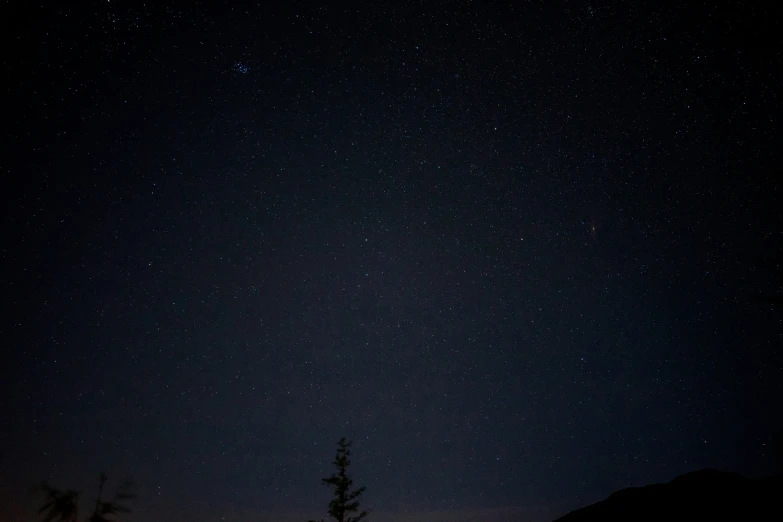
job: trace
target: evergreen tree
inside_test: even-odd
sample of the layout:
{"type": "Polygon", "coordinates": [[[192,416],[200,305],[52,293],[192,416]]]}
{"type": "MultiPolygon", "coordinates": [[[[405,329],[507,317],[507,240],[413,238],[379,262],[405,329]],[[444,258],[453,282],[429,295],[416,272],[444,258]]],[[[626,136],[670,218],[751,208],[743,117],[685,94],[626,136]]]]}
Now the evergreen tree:
{"type": "Polygon", "coordinates": [[[329,503],[328,511],[330,516],[338,522],[357,522],[365,518],[369,512],[363,511],[355,516],[351,515],[359,511],[359,503],[358,498],[365,492],[365,487],[361,487],[352,491],[353,480],[348,476],[347,469],[350,464],[351,442],[342,437],[338,443],[338,447],[335,459],[332,463],[337,467],[337,472],[326,478],[322,479],[323,484],[334,488],[334,497],[329,503]]]}
{"type": "Polygon", "coordinates": [[[42,482],[39,488],[46,498],[44,503],[40,508],[38,513],[43,515],[43,522],[73,522],[77,520],[78,512],[78,500],[79,492],[72,490],[59,490],[51,486],[47,482],[42,482]]]}
{"type": "Polygon", "coordinates": [[[88,522],[109,522],[122,513],[130,513],[130,509],[123,504],[126,502],[135,499],[136,495],[132,491],[133,487],[133,483],[128,479],[119,486],[113,500],[109,501],[103,500],[104,485],[108,479],[106,473],[101,473],[100,478],[99,493],[96,502],[95,509],[88,522]]]}
{"type": "MultiPolygon", "coordinates": [[[[73,490],[58,490],[44,481],[38,489],[46,496],[45,502],[39,510],[38,514],[43,514],[43,522],[77,522],[79,509],[78,503],[80,492],[73,490]]],[[[109,501],[103,500],[104,486],[108,479],[106,474],[101,473],[99,479],[99,490],[94,510],[91,516],[87,517],[87,522],[110,522],[123,513],[129,513],[130,509],[124,504],[136,498],[131,480],[127,480],[119,486],[113,500],[109,501]]]]}

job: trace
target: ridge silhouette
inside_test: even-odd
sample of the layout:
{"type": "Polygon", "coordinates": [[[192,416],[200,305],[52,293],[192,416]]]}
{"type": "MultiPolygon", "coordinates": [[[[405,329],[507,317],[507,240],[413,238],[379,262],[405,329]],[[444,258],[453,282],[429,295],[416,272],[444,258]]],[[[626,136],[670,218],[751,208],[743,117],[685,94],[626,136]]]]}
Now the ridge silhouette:
{"type": "Polygon", "coordinates": [[[554,522],[629,521],[652,521],[761,520],[783,520],[783,474],[760,478],[747,478],[737,473],[708,469],[704,469],[678,476],[670,482],[623,489],[611,494],[607,499],[571,512],[554,522]]]}

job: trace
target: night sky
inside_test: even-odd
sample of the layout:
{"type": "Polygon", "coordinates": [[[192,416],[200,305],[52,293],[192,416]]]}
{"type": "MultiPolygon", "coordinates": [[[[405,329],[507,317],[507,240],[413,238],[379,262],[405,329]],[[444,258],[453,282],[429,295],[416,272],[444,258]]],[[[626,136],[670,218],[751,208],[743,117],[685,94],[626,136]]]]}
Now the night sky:
{"type": "Polygon", "coordinates": [[[101,1],[77,6],[6,2],[2,9],[3,128],[0,164],[3,220],[0,341],[0,520],[32,520],[37,500],[27,489],[40,479],[93,496],[100,470],[116,480],[131,474],[139,485],[132,521],[298,521],[325,516],[330,491],[322,485],[341,435],[354,440],[352,473],[375,522],[547,521],[623,487],[667,480],[705,466],[761,476],[777,469],[771,442],[783,428],[783,312],[775,301],[783,292],[783,191],[781,187],[781,19],[754,1],[670,8],[633,2],[381,2],[306,4],[290,1],[249,6],[168,8],[156,2],[101,1]]]}

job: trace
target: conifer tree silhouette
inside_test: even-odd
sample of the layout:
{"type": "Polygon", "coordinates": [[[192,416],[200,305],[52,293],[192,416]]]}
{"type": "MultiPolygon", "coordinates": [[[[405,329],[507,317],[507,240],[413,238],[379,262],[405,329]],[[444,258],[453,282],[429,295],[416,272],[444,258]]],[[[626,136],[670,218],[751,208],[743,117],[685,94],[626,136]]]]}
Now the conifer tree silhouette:
{"type": "MultiPolygon", "coordinates": [[[[348,475],[347,469],[350,464],[351,442],[342,437],[338,443],[338,447],[335,459],[332,463],[337,467],[337,472],[326,478],[322,479],[323,484],[334,488],[334,497],[329,503],[328,510],[330,517],[339,522],[357,522],[365,518],[369,513],[365,510],[355,516],[351,515],[359,511],[359,503],[358,498],[365,492],[365,487],[360,487],[352,491],[353,480],[348,475]]],[[[307,522],[316,522],[312,520],[307,522]]]]}
{"type": "Polygon", "coordinates": [[[96,502],[95,509],[88,522],[109,522],[122,513],[130,513],[130,509],[124,505],[125,503],[136,498],[136,494],[132,492],[133,484],[128,478],[119,486],[113,500],[109,501],[104,501],[102,497],[105,484],[108,479],[106,473],[101,473],[100,478],[99,493],[96,502]]]}
{"type": "MultiPolygon", "coordinates": [[[[45,495],[45,502],[39,509],[38,513],[43,515],[43,522],[77,522],[79,514],[79,491],[71,490],[59,490],[51,486],[47,482],[42,482],[38,489],[45,495]]],[[[106,473],[101,473],[99,477],[99,490],[94,511],[86,520],[90,522],[111,522],[122,513],[130,513],[130,509],[124,504],[136,498],[136,494],[132,491],[133,483],[128,479],[118,487],[113,500],[109,501],[103,499],[104,487],[108,479],[106,473]]]]}
{"type": "Polygon", "coordinates": [[[46,497],[44,503],[37,512],[43,515],[43,522],[72,522],[77,520],[78,512],[78,498],[79,492],[72,490],[59,490],[51,486],[46,482],[41,482],[39,489],[46,497]]]}

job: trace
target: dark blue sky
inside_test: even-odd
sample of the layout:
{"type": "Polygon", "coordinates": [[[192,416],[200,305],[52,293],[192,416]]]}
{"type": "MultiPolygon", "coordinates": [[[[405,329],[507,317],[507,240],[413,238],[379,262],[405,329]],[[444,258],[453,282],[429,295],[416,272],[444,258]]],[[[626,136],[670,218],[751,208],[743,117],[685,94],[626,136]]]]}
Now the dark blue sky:
{"type": "Polygon", "coordinates": [[[136,520],[291,520],[324,515],[329,492],[322,486],[340,436],[354,439],[354,476],[378,522],[413,513],[410,520],[546,520],[627,486],[666,480],[707,466],[757,475],[776,470],[772,441],[782,429],[783,363],[780,308],[762,298],[782,295],[779,20],[754,2],[677,8],[609,3],[491,4],[472,2],[363,4],[359,9],[298,4],[179,9],[128,2],[95,2],[82,6],[5,6],[3,158],[5,234],[0,281],[5,304],[0,355],[0,518],[32,513],[26,486],[42,479],[91,492],[99,471],[137,478],[136,520]]]}

